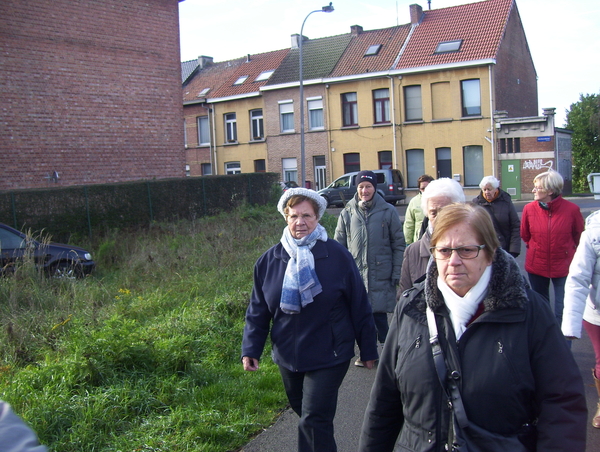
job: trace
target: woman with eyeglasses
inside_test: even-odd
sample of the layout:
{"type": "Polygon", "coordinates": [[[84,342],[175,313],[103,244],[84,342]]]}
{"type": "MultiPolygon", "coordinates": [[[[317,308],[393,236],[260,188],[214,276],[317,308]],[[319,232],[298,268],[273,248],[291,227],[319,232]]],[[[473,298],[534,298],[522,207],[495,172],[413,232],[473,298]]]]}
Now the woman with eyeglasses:
{"type": "Polygon", "coordinates": [[[520,234],[526,246],[525,270],[528,274],[529,281],[532,289],[545,297],[548,302],[550,301],[549,287],[551,282],[554,289],[554,311],[558,324],[561,325],[563,315],[565,284],[570,265],[580,240],[580,236],[584,229],[584,221],[579,206],[565,199],[561,195],[564,183],[562,176],[556,171],[550,170],[535,176],[534,181],[534,201],[524,207],[521,220],[520,234]]]}
{"type": "Polygon", "coordinates": [[[394,313],[365,416],[359,446],[359,451],[461,451],[512,452],[548,450],[570,452],[585,452],[587,412],[581,375],[549,307],[542,297],[528,288],[515,260],[501,248],[490,215],[480,205],[455,203],[440,209],[430,241],[432,258],[424,280],[403,293],[394,313]]]}
{"type": "Polygon", "coordinates": [[[333,452],[337,450],[334,438],[333,420],[335,415],[339,388],[353,358],[355,341],[360,349],[360,358],[368,369],[372,369],[377,358],[376,333],[371,308],[364,285],[352,256],[341,244],[328,238],[326,229],[318,223],[326,209],[326,201],[314,191],[304,188],[290,188],[279,199],[278,209],[287,222],[280,242],[272,247],[259,258],[254,267],[254,285],[246,315],[242,347],[242,361],[245,371],[256,371],[270,330],[273,361],[278,365],[288,399],[292,409],[299,415],[298,432],[298,451],[316,451],[333,452]]]}

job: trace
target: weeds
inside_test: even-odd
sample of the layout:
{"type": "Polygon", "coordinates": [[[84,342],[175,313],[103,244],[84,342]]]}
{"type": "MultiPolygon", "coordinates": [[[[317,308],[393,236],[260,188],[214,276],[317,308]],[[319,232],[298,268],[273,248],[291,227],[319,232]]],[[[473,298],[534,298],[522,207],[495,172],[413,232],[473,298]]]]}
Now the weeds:
{"type": "Polygon", "coordinates": [[[86,245],[96,251],[97,272],[91,277],[77,280],[44,278],[29,261],[21,264],[14,275],[0,279],[0,397],[12,404],[16,412],[30,423],[44,443],[56,451],[216,451],[235,450],[274,419],[286,402],[276,365],[264,358],[259,373],[244,372],[238,358],[245,311],[252,286],[252,268],[258,256],[279,240],[284,223],[273,207],[245,207],[228,214],[186,222],[153,225],[148,230],[135,232],[110,231],[100,243],[86,245]]]}

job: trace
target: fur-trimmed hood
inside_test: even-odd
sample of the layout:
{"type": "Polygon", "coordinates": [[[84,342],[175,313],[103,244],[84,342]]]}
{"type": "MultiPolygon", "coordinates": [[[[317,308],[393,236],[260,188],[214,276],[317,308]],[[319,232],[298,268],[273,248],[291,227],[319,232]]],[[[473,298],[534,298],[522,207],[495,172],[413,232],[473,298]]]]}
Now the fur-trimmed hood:
{"type": "MultiPolygon", "coordinates": [[[[492,273],[487,293],[484,298],[484,311],[495,311],[508,308],[523,307],[528,299],[526,291],[527,285],[516,262],[512,256],[502,249],[498,248],[494,256],[492,267],[492,273]]],[[[431,309],[435,311],[445,304],[440,291],[437,286],[438,270],[434,260],[428,268],[424,284],[424,291],[427,302],[431,309]]],[[[425,311],[425,305],[424,301],[417,304],[418,309],[425,311]]]]}

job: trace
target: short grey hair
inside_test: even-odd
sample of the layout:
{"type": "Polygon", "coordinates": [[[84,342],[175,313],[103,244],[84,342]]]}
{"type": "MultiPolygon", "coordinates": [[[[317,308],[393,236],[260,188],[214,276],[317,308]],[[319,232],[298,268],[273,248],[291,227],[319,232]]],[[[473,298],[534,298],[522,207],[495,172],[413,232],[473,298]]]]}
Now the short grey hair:
{"type": "Polygon", "coordinates": [[[493,176],[487,176],[483,177],[479,185],[482,191],[487,185],[491,185],[492,188],[495,189],[499,188],[500,183],[498,179],[493,176]]]}
{"type": "Polygon", "coordinates": [[[465,201],[465,195],[462,187],[456,180],[449,178],[439,178],[441,179],[434,180],[429,183],[423,192],[421,200],[421,208],[424,214],[428,211],[428,202],[430,198],[443,196],[449,198],[451,203],[457,203],[455,202],[464,203],[465,201]]]}
{"type": "Polygon", "coordinates": [[[564,186],[564,180],[560,173],[554,170],[549,170],[549,171],[539,174],[534,178],[533,183],[539,182],[543,189],[548,191],[552,193],[551,197],[553,199],[560,195],[564,186]]]}

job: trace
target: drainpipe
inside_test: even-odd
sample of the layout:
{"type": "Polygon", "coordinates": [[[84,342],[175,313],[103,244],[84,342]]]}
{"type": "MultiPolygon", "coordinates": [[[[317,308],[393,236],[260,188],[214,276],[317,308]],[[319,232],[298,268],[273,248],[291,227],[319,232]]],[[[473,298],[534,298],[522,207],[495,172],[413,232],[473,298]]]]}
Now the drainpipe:
{"type": "MultiPolygon", "coordinates": [[[[211,142],[212,150],[214,154],[214,158],[213,173],[214,175],[218,175],[217,154],[216,131],[215,119],[216,113],[215,108],[216,110],[216,105],[212,103],[212,130],[213,130],[211,142]]],[[[211,165],[212,163],[212,157],[211,159],[211,165]]]]}
{"type": "Polygon", "coordinates": [[[496,170],[495,137],[494,110],[493,105],[494,104],[493,99],[492,71],[492,67],[491,63],[488,67],[489,79],[490,105],[490,118],[491,142],[491,149],[492,171],[492,176],[496,178],[496,170]]]}
{"type": "Polygon", "coordinates": [[[391,100],[392,98],[391,107],[392,114],[393,138],[393,158],[392,163],[394,169],[398,169],[397,155],[396,134],[395,106],[394,78],[391,76],[387,76],[390,80],[391,100]]]}

